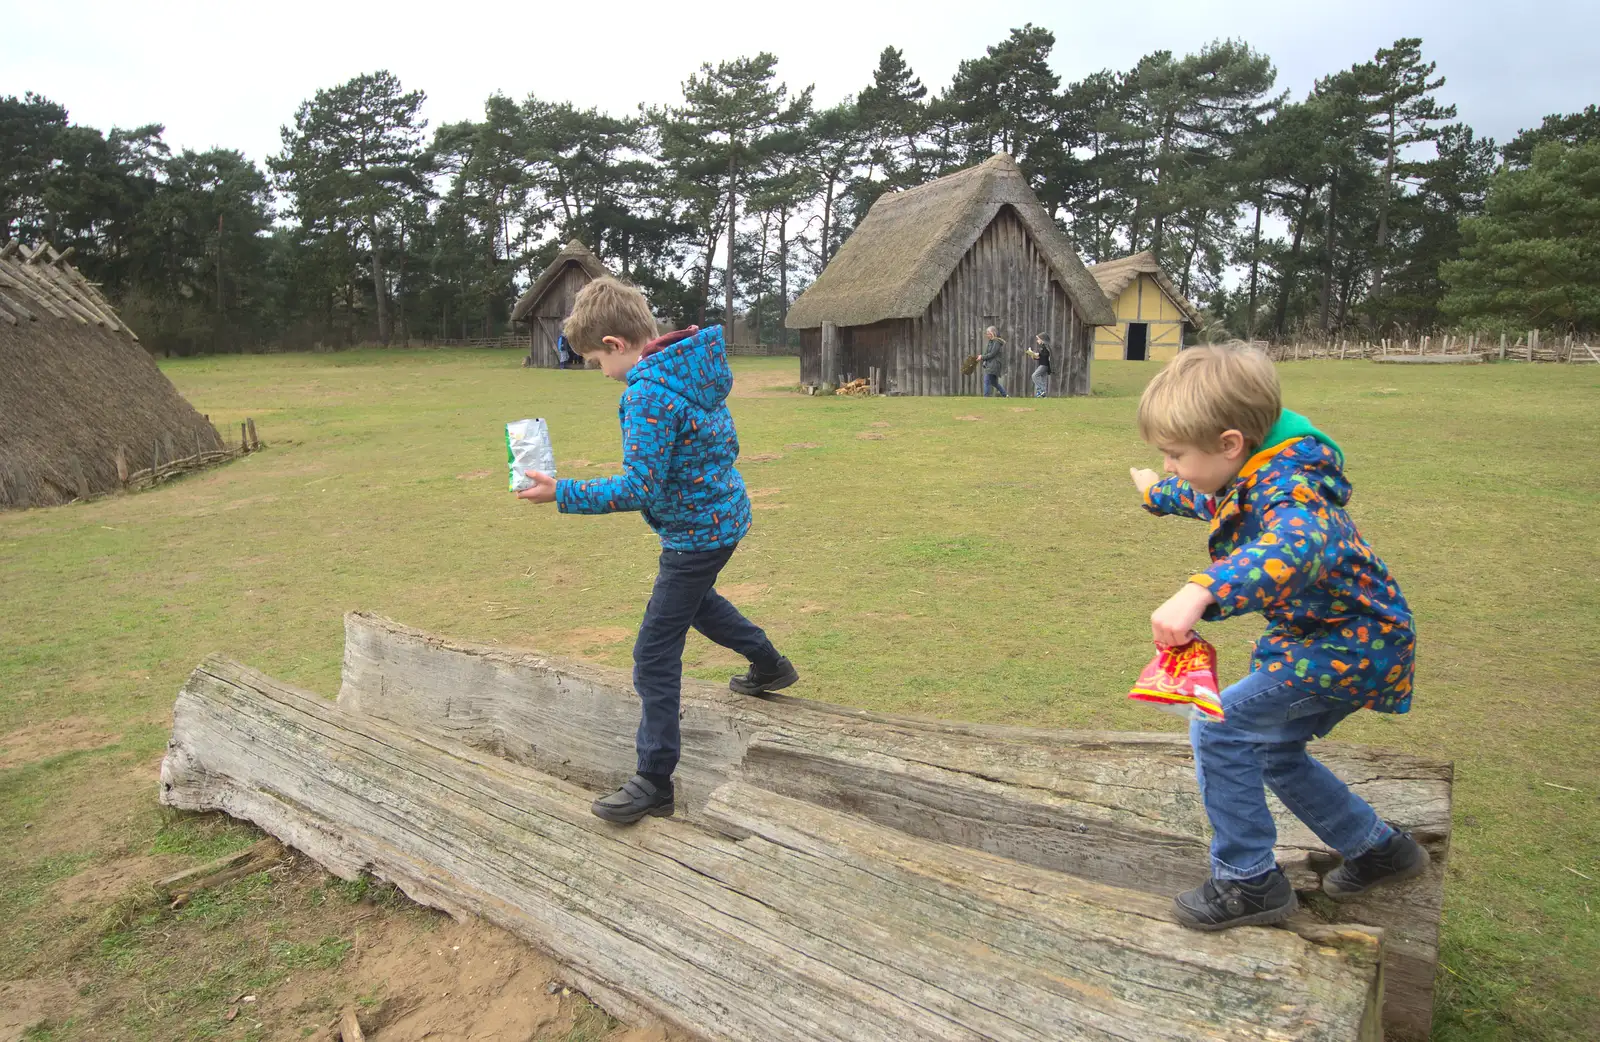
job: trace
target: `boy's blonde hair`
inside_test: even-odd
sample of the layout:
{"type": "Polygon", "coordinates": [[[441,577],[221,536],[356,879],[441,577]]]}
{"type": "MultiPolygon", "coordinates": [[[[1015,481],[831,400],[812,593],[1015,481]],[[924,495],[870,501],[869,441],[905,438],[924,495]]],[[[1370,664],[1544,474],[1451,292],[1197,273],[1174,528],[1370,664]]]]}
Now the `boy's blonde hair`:
{"type": "Polygon", "coordinates": [[[1154,445],[1188,445],[1208,451],[1214,450],[1223,431],[1240,430],[1251,452],[1260,448],[1281,413],[1280,390],[1275,368],[1265,354],[1254,348],[1200,346],[1184,349],[1156,375],[1142,394],[1137,412],[1141,438],[1154,445]]]}
{"type": "Polygon", "coordinates": [[[631,347],[642,347],[658,335],[657,324],[641,291],[612,277],[602,277],[590,282],[576,296],[572,313],[564,325],[564,332],[573,349],[583,355],[604,351],[603,337],[619,337],[631,347]]]}

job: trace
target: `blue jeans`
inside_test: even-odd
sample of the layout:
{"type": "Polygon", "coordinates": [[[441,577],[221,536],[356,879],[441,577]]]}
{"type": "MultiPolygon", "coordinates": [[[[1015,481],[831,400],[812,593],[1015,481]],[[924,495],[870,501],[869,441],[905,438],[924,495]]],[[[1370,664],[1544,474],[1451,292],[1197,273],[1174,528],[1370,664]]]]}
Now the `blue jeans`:
{"type": "Polygon", "coordinates": [[[1046,397],[1048,392],[1048,372],[1042,365],[1036,367],[1032,375],[1032,379],[1035,390],[1035,397],[1040,398],[1046,397]]]}
{"type": "Polygon", "coordinates": [[[983,397],[990,397],[991,387],[996,391],[1000,397],[1009,397],[1001,383],[998,374],[983,373],[983,397]]]}
{"type": "Polygon", "coordinates": [[[679,724],[683,651],[688,630],[692,627],[714,642],[742,654],[760,668],[774,668],[780,656],[761,629],[749,621],[731,603],[716,592],[713,584],[737,546],[699,552],[662,549],[657,577],[634,647],[634,684],[643,706],[636,740],[638,771],[671,775],[679,761],[681,741],[679,724]]]}
{"type": "Polygon", "coordinates": [[[1216,723],[1195,719],[1190,727],[1201,797],[1214,834],[1211,846],[1212,877],[1243,880],[1274,869],[1276,829],[1265,798],[1264,784],[1327,845],[1348,858],[1357,857],[1388,839],[1393,832],[1359,796],[1305,750],[1308,740],[1325,736],[1358,706],[1291,688],[1274,675],[1262,671],[1253,673],[1220,693],[1225,720],[1216,723]]]}

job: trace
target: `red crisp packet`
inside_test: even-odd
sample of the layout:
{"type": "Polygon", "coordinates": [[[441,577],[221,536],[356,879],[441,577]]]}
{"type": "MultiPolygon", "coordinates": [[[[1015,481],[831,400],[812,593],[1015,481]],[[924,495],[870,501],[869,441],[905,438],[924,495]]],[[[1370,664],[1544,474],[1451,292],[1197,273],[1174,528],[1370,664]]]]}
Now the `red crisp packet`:
{"type": "Polygon", "coordinates": [[[1152,703],[1186,717],[1197,713],[1204,719],[1221,722],[1224,716],[1219,700],[1219,686],[1217,678],[1217,654],[1215,648],[1203,639],[1196,637],[1188,643],[1173,647],[1158,646],[1158,653],[1144,669],[1129,694],[1128,698],[1152,703]]]}

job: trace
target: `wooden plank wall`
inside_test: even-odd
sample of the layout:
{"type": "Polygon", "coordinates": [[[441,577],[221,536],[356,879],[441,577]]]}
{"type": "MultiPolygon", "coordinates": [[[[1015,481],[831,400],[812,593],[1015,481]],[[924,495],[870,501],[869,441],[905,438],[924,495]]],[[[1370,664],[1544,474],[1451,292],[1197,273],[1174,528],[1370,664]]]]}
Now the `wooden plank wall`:
{"type": "Polygon", "coordinates": [[[1013,211],[1006,206],[963,258],[925,314],[906,323],[905,343],[909,349],[898,352],[890,369],[894,388],[912,394],[950,395],[981,394],[981,370],[964,377],[959,370],[965,356],[981,352],[986,316],[990,316],[1007,344],[1002,382],[1013,396],[1032,396],[1032,364],[1025,354],[1036,332],[1050,335],[1053,359],[1050,394],[1087,393],[1089,355],[1084,326],[1062,286],[1053,278],[1044,257],[1013,211]]]}
{"type": "Polygon", "coordinates": [[[800,347],[800,383],[808,385],[816,385],[823,382],[821,359],[821,328],[799,329],[800,347]]]}
{"type": "Polygon", "coordinates": [[[531,356],[536,367],[555,368],[558,362],[555,345],[561,323],[570,315],[576,295],[591,279],[581,266],[570,261],[555,282],[525,318],[531,329],[531,356]]]}

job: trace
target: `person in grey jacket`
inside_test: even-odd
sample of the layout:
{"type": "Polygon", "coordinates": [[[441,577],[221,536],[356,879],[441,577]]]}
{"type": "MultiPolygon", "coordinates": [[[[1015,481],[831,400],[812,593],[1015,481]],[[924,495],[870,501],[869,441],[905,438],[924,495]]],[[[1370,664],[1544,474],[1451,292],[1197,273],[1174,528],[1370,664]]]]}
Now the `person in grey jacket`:
{"type": "Polygon", "coordinates": [[[998,336],[996,327],[990,326],[985,329],[986,344],[981,355],[981,362],[983,374],[983,396],[989,397],[992,387],[1002,398],[1009,397],[1000,380],[1000,375],[1003,369],[1002,353],[1007,343],[998,336]]]}

